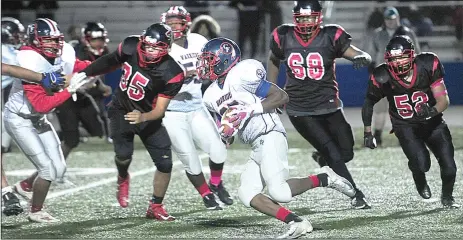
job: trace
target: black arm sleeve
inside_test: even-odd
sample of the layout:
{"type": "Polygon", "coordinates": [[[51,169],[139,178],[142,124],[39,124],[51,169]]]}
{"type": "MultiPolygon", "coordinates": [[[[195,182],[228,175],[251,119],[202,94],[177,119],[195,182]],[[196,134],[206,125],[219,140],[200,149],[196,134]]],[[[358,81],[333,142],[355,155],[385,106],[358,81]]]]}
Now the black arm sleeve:
{"type": "Polygon", "coordinates": [[[125,61],[120,57],[117,51],[115,51],[111,53],[103,56],[99,58],[84,69],[83,72],[88,76],[95,76],[108,73],[116,68],[120,67],[125,61]]]}
{"type": "Polygon", "coordinates": [[[362,109],[362,119],[364,126],[371,126],[373,113],[373,108],[376,102],[367,96],[365,99],[362,109]]]}
{"type": "Polygon", "coordinates": [[[370,74],[370,79],[368,83],[368,88],[364,103],[362,109],[362,120],[364,124],[364,126],[371,126],[373,112],[373,108],[376,103],[384,97],[385,97],[381,87],[381,84],[376,81],[376,78],[374,74],[370,74]]]}

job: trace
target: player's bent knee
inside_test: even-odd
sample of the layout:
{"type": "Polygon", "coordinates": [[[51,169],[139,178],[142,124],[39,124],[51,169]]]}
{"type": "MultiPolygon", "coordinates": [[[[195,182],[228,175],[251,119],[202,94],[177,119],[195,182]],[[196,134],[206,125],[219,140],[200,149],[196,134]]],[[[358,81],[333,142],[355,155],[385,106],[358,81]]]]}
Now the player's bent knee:
{"type": "Polygon", "coordinates": [[[286,203],[291,201],[292,197],[291,190],[289,186],[286,182],[271,182],[273,183],[268,183],[268,189],[270,197],[277,202],[282,203],[286,203]]]}
{"type": "Polygon", "coordinates": [[[67,169],[66,165],[64,161],[61,161],[58,163],[53,164],[55,175],[55,180],[63,178],[65,173],[67,169]]]}
{"type": "Polygon", "coordinates": [[[456,166],[447,166],[449,167],[445,167],[441,168],[441,174],[448,177],[455,177],[457,173],[457,169],[456,166]]]}
{"type": "Polygon", "coordinates": [[[227,151],[225,146],[220,141],[220,146],[214,147],[209,154],[210,156],[211,161],[217,164],[221,164],[224,163],[227,157],[227,151]]]}
{"type": "Polygon", "coordinates": [[[202,171],[202,166],[199,158],[196,152],[196,151],[193,153],[178,153],[177,155],[179,159],[182,163],[185,170],[188,174],[195,175],[199,175],[202,171]]]}
{"type": "Polygon", "coordinates": [[[152,152],[151,156],[153,157],[153,161],[158,171],[164,173],[171,173],[173,165],[172,160],[172,154],[170,149],[157,149],[152,152]]]}
{"type": "Polygon", "coordinates": [[[354,152],[352,151],[344,151],[342,157],[344,162],[346,163],[351,161],[354,157],[354,152]]]}
{"type": "Polygon", "coordinates": [[[256,196],[262,192],[262,189],[257,188],[249,185],[244,185],[242,184],[238,189],[238,196],[243,205],[247,207],[251,207],[251,200],[256,196]]]}

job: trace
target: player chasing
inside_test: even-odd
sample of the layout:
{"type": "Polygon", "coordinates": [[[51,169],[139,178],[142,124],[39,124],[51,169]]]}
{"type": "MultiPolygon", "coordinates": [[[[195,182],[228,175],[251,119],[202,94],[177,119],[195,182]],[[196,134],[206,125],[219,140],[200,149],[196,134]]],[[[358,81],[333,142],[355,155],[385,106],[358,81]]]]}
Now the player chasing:
{"type": "Polygon", "coordinates": [[[214,123],[202,102],[202,81],[197,77],[196,72],[197,57],[201,51],[201,49],[207,42],[207,38],[195,33],[188,33],[189,27],[191,23],[190,13],[182,6],[174,6],[169,8],[166,12],[162,14],[161,21],[171,27],[174,34],[174,42],[171,48],[170,55],[183,65],[186,71],[186,78],[181,90],[171,101],[166,112],[163,123],[167,130],[172,143],[173,149],[184,166],[187,177],[200,194],[207,209],[216,210],[222,209],[218,202],[217,202],[213,193],[215,193],[224,204],[231,205],[233,201],[223,184],[222,179],[223,166],[227,156],[226,146],[222,143],[214,123]],[[209,163],[211,174],[209,185],[206,182],[202,169],[202,164],[196,150],[196,146],[209,155],[209,163]]]}
{"type": "Polygon", "coordinates": [[[203,100],[209,111],[219,115],[220,135],[227,140],[237,134],[242,141],[252,147],[251,155],[241,176],[241,182],[238,192],[239,198],[246,207],[252,207],[260,212],[273,217],[290,225],[289,231],[280,237],[287,238],[296,238],[314,230],[310,222],[298,216],[279,204],[290,202],[294,196],[301,194],[310,189],[318,187],[329,187],[341,192],[350,197],[355,196],[355,191],[350,182],[339,176],[328,167],[323,167],[320,174],[299,178],[289,178],[287,154],[288,149],[285,130],[275,110],[279,106],[288,102],[288,96],[284,91],[266,80],[266,72],[261,62],[251,59],[241,61],[241,52],[236,43],[226,38],[216,38],[209,41],[203,48],[199,57],[198,76],[202,79],[209,79],[214,81],[205,92],[203,100]],[[269,197],[261,192],[267,185],[269,197]]]}
{"type": "MultiPolygon", "coordinates": [[[[53,127],[46,118],[46,114],[69,98],[82,86],[88,82],[85,78],[85,74],[75,74],[68,87],[54,89],[52,95],[37,83],[25,81],[14,81],[10,95],[4,111],[4,121],[6,130],[21,150],[37,169],[37,173],[15,185],[16,190],[20,195],[31,199],[31,207],[28,219],[33,222],[50,223],[59,221],[59,219],[52,217],[43,207],[51,182],[63,177],[66,167],[60,146],[60,142],[53,127]]],[[[28,40],[27,45],[22,47],[17,55],[18,65],[36,72],[52,72],[61,69],[66,75],[78,71],[80,66],[87,66],[75,58],[75,53],[72,47],[64,42],[64,38],[56,22],[47,18],[39,18],[27,27],[28,40]]]]}
{"type": "Polygon", "coordinates": [[[442,183],[441,202],[444,207],[455,208],[461,207],[455,202],[453,195],[454,186],[457,170],[454,157],[454,148],[450,131],[443,118],[442,112],[449,106],[449,100],[443,78],[445,74],[444,69],[437,55],[430,52],[415,55],[414,45],[408,36],[400,35],[391,39],[386,47],[385,58],[386,62],[376,67],[371,74],[365,101],[362,110],[362,117],[364,124],[364,145],[372,149],[376,148],[376,141],[371,131],[371,125],[374,105],[385,96],[389,102],[389,111],[394,132],[404,153],[408,159],[408,166],[412,173],[416,188],[421,197],[425,199],[431,198],[431,191],[427,182],[425,174],[430,168],[431,162],[429,153],[426,146],[432,151],[439,163],[442,183]]]}
{"type": "Polygon", "coordinates": [[[356,209],[366,209],[371,208],[363,193],[359,190],[345,164],[354,158],[354,140],[351,126],[346,120],[342,110],[343,106],[339,94],[335,71],[335,59],[341,57],[352,61],[356,69],[368,65],[371,61],[371,57],[351,44],[352,38],[340,25],[328,25],[322,26],[322,7],[319,1],[295,1],[293,12],[294,24],[285,24],[278,27],[273,31],[267,68],[270,82],[276,83],[281,60],[286,64],[287,74],[287,83],[285,89],[289,96],[289,101],[286,105],[286,110],[291,122],[299,133],[318,151],[312,156],[321,167],[328,165],[338,174],[351,182],[357,192],[351,202],[356,209]]]}
{"type": "Polygon", "coordinates": [[[100,57],[84,70],[87,76],[94,76],[104,74],[122,66],[123,73],[119,86],[112,98],[108,113],[115,154],[115,163],[118,170],[118,184],[117,199],[122,208],[128,207],[129,201],[129,190],[130,176],[128,172],[134,150],[134,138],[135,134],[139,136],[157,168],[154,177],[153,186],[154,190],[146,214],[146,218],[152,218],[162,221],[171,221],[176,219],[167,213],[162,203],[170,181],[172,169],[171,142],[168,134],[162,123],[162,119],[171,99],[179,92],[183,84],[185,73],[183,67],[168,54],[174,38],[170,27],[161,23],[156,23],[148,27],[141,36],[129,36],[122,41],[116,51],[100,57]]]}

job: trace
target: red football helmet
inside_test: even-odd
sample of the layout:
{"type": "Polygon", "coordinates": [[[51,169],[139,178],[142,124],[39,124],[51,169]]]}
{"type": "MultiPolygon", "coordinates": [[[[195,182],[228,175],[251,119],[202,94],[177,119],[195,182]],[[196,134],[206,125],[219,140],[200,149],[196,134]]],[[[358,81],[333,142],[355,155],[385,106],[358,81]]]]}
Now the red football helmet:
{"type": "Polygon", "coordinates": [[[170,26],[171,27],[174,34],[174,39],[178,39],[184,36],[188,31],[191,24],[191,17],[189,12],[182,6],[171,6],[167,11],[162,14],[161,18],[161,22],[170,26]]]}

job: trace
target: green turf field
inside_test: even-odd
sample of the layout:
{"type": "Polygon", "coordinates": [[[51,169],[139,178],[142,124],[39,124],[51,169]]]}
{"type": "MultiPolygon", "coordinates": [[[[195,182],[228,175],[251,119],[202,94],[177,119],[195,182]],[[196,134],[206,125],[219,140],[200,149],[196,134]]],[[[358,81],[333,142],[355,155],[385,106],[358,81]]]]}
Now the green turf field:
{"type": "MultiPolygon", "coordinates": [[[[152,182],[154,167],[146,151],[138,144],[130,171],[132,178],[130,192],[131,202],[127,209],[120,208],[115,197],[116,187],[116,172],[113,163],[112,146],[99,139],[91,139],[70,156],[68,163],[68,178],[76,185],[71,187],[53,185],[45,206],[52,215],[62,220],[60,223],[47,225],[27,222],[26,213],[15,217],[2,217],[2,238],[268,238],[274,237],[287,231],[285,224],[243,206],[237,198],[237,188],[239,184],[239,176],[250,150],[244,146],[236,143],[230,150],[224,173],[224,179],[229,190],[235,198],[235,204],[220,211],[205,211],[201,198],[187,179],[179,162],[175,160],[172,178],[165,202],[168,211],[178,219],[174,222],[158,222],[144,218],[145,213],[152,190],[152,182]]],[[[285,205],[298,214],[311,221],[315,230],[305,238],[461,238],[463,234],[463,209],[447,210],[441,208],[440,199],[440,180],[438,164],[433,157],[432,168],[427,176],[434,196],[428,201],[422,200],[416,191],[407,166],[407,162],[393,135],[385,135],[385,148],[373,150],[360,148],[362,132],[357,129],[356,134],[357,141],[355,159],[348,166],[356,182],[369,198],[373,208],[369,210],[352,210],[348,199],[334,190],[318,188],[298,196],[294,201],[285,205]]],[[[289,132],[289,150],[290,176],[306,176],[316,172],[317,166],[310,156],[313,149],[294,132],[289,132]]],[[[16,148],[13,153],[6,154],[4,161],[10,184],[25,177],[34,167],[16,148]]],[[[456,149],[455,157],[459,168],[454,194],[459,203],[463,203],[462,165],[463,155],[463,129],[452,128],[452,132],[456,149]]],[[[202,153],[204,172],[209,175],[206,156],[202,153]]]]}

